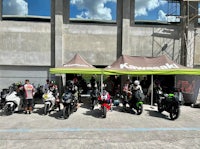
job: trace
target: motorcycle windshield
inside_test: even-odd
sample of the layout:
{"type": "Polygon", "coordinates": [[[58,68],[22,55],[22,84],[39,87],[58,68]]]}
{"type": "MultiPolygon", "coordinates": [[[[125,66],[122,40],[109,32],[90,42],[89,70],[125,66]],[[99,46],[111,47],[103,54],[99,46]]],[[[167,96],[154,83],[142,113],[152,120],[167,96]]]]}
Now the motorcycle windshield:
{"type": "Polygon", "coordinates": [[[65,95],[64,93],[63,100],[67,101],[66,100],[72,99],[72,93],[66,93],[65,95]]]}

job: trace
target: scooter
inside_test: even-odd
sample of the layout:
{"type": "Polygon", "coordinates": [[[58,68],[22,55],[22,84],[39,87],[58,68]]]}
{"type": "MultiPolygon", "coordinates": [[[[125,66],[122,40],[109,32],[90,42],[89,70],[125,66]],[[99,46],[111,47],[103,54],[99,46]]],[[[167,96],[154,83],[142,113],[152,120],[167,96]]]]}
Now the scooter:
{"type": "Polygon", "coordinates": [[[180,103],[178,98],[174,96],[174,94],[172,93],[168,93],[170,94],[163,94],[162,98],[161,96],[158,102],[158,112],[162,113],[163,111],[167,111],[169,113],[171,120],[174,120],[178,118],[180,114],[180,103]]]}
{"type": "Polygon", "coordinates": [[[9,88],[9,92],[6,97],[5,100],[5,104],[3,108],[3,114],[8,115],[10,115],[14,113],[14,112],[18,112],[24,109],[23,101],[23,97],[19,95],[21,94],[17,93],[13,86],[12,86],[10,87],[9,88]]]}
{"type": "Polygon", "coordinates": [[[99,104],[101,105],[102,117],[105,118],[106,118],[107,114],[107,111],[112,110],[112,106],[111,108],[112,103],[112,99],[110,99],[110,97],[109,92],[107,95],[103,93],[103,95],[100,95],[98,98],[99,104]]]}
{"type": "Polygon", "coordinates": [[[77,96],[71,92],[69,91],[65,92],[62,96],[62,102],[64,107],[63,108],[63,118],[66,119],[69,117],[72,112],[76,112],[78,108],[78,96],[77,96]]]}
{"type": "Polygon", "coordinates": [[[50,115],[50,112],[54,110],[58,107],[60,111],[59,105],[60,103],[59,104],[59,99],[57,99],[53,96],[53,92],[49,90],[47,92],[43,94],[42,99],[43,97],[44,107],[44,115],[47,115],[49,113],[50,115]]]}

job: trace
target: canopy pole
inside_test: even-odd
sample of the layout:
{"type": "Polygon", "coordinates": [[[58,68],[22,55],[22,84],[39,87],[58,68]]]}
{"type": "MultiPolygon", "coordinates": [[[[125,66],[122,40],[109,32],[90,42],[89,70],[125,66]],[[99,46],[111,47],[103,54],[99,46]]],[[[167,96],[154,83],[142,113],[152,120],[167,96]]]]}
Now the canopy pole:
{"type": "Polygon", "coordinates": [[[153,84],[154,86],[153,81],[153,75],[151,75],[151,106],[153,106],[153,84]]]}
{"type": "Polygon", "coordinates": [[[101,91],[101,95],[103,92],[103,84],[104,86],[103,81],[103,74],[101,74],[101,89],[100,87],[101,91]]]}

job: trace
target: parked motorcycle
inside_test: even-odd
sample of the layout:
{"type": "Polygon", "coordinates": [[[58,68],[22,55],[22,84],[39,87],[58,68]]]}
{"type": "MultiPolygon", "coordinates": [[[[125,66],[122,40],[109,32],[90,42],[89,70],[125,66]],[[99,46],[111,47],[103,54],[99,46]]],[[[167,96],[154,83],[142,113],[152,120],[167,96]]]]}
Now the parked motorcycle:
{"type": "Polygon", "coordinates": [[[44,93],[43,88],[43,86],[39,85],[38,86],[36,89],[36,91],[33,98],[34,98],[34,104],[37,104],[42,102],[42,98],[44,97],[42,97],[44,93]]]}
{"type": "Polygon", "coordinates": [[[107,111],[112,110],[112,106],[111,108],[112,103],[112,99],[110,99],[110,96],[108,92],[104,90],[102,95],[98,97],[99,104],[101,105],[102,117],[105,118],[106,118],[107,114],[107,111]]]}
{"type": "Polygon", "coordinates": [[[16,91],[16,86],[14,85],[9,87],[9,92],[5,98],[5,104],[3,108],[3,114],[8,115],[10,115],[15,112],[18,112],[24,109],[23,100],[23,96],[20,95],[20,93],[16,91]]]}
{"type": "Polygon", "coordinates": [[[143,110],[143,101],[142,92],[141,94],[139,90],[138,90],[133,93],[135,94],[133,94],[131,99],[126,98],[122,95],[121,97],[123,105],[123,110],[126,111],[134,110],[135,109],[137,113],[137,115],[138,115],[142,114],[143,110]]]}
{"type": "Polygon", "coordinates": [[[63,108],[63,115],[64,119],[67,119],[70,115],[72,112],[76,112],[78,107],[78,97],[71,92],[67,91],[69,92],[65,92],[62,97],[62,102],[64,107],[63,108]]]}
{"type": "Polygon", "coordinates": [[[45,93],[44,93],[42,97],[43,97],[44,105],[44,115],[47,115],[49,113],[50,115],[50,112],[54,110],[58,107],[60,111],[60,106],[59,105],[60,103],[58,98],[54,98],[56,97],[54,96],[52,91],[49,90],[45,93]]]}
{"type": "Polygon", "coordinates": [[[9,91],[9,89],[2,89],[1,93],[0,94],[0,108],[1,110],[4,106],[6,102],[6,96],[8,95],[9,91]]]}
{"type": "Polygon", "coordinates": [[[173,93],[169,93],[171,94],[163,94],[162,98],[161,96],[158,102],[158,110],[161,114],[163,111],[167,111],[169,113],[171,120],[174,120],[178,118],[180,114],[180,104],[179,99],[175,97],[173,93]]]}

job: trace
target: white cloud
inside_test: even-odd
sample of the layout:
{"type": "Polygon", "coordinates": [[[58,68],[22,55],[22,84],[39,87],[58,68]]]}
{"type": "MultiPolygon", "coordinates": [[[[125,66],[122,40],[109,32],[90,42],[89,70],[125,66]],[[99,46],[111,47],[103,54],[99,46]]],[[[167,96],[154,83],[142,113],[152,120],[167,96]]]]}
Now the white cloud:
{"type": "Polygon", "coordinates": [[[111,9],[106,7],[105,4],[108,2],[116,2],[116,0],[72,0],[70,1],[72,5],[76,5],[79,10],[85,10],[80,13],[82,14],[79,14],[75,17],[80,18],[95,19],[108,20],[112,20],[111,9]]]}
{"type": "Polygon", "coordinates": [[[28,3],[24,0],[3,0],[3,15],[28,15],[28,3]]]}
{"type": "Polygon", "coordinates": [[[136,11],[135,9],[135,17],[145,15],[147,16],[148,15],[148,11],[150,11],[154,9],[160,7],[158,6],[162,5],[166,3],[166,1],[158,0],[136,0],[135,7],[136,11]]]}
{"type": "Polygon", "coordinates": [[[166,16],[166,12],[165,14],[162,10],[159,10],[158,15],[158,19],[159,21],[168,22],[179,22],[180,20],[181,19],[174,16],[166,16]]]}

